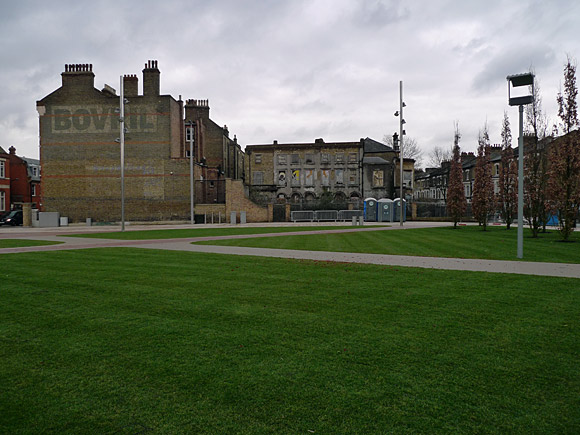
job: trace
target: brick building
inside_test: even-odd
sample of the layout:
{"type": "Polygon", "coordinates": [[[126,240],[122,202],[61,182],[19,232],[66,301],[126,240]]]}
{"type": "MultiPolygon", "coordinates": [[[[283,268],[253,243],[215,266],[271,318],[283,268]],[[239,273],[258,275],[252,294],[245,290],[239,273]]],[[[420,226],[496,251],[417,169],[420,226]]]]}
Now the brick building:
{"type": "MultiPolygon", "coordinates": [[[[242,179],[244,155],[236,139],[230,139],[227,127],[221,127],[209,118],[209,105],[207,100],[188,100],[184,107],[182,99],[160,94],[160,72],[157,61],[148,61],[143,70],[143,91],[140,95],[138,75],[124,75],[123,81],[125,104],[125,214],[127,220],[143,221],[154,220],[188,219],[190,215],[190,171],[189,146],[193,142],[195,166],[194,170],[196,202],[225,203],[225,178],[242,179]]],[[[40,161],[42,165],[42,202],[44,211],[58,211],[72,221],[84,221],[87,217],[97,221],[119,221],[121,216],[119,121],[119,96],[111,86],[105,85],[101,91],[94,87],[95,76],[91,64],[66,65],[62,77],[62,86],[37,102],[40,133],[40,161]]]]}
{"type": "Polygon", "coordinates": [[[38,160],[17,156],[15,147],[10,147],[7,153],[4,149],[0,147],[0,213],[14,209],[21,209],[24,204],[31,204],[31,208],[37,208],[40,204],[40,164],[38,160]]]}

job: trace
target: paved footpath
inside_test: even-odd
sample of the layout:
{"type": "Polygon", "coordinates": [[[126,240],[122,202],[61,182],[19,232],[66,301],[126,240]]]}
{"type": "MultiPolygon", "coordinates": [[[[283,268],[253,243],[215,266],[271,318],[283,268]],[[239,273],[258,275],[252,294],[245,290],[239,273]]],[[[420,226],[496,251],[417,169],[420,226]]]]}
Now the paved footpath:
{"type": "MultiPolygon", "coordinates": [[[[67,234],[78,233],[119,231],[118,227],[100,228],[67,227],[66,229],[25,229],[19,228],[12,231],[0,230],[0,238],[28,239],[64,242],[58,245],[0,249],[0,254],[114,247],[128,247],[237,255],[354,263],[455,270],[521,274],[559,277],[580,278],[580,264],[549,263],[468,259],[456,258],[425,257],[317,251],[307,251],[207,245],[193,245],[192,242],[225,239],[285,236],[293,233],[281,233],[204,237],[177,239],[123,241],[108,239],[95,239],[63,237],[67,234]]],[[[373,227],[338,230],[307,231],[312,234],[358,231],[379,231],[450,225],[446,223],[430,223],[408,222],[402,229],[398,224],[387,227],[373,227]]],[[[131,226],[130,231],[148,229],[192,228],[185,225],[173,226],[131,226]]],[[[216,226],[206,226],[196,225],[195,228],[216,226]]],[[[232,226],[221,225],[220,229],[232,226]]]]}

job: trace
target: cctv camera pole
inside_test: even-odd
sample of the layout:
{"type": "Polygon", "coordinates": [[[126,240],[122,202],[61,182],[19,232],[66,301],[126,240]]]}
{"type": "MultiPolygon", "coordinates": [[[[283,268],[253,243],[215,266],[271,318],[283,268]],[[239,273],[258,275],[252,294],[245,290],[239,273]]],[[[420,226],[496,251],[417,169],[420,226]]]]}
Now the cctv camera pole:
{"type": "Polygon", "coordinates": [[[403,226],[403,190],[403,136],[404,138],[403,129],[403,81],[400,81],[400,113],[399,111],[400,129],[399,141],[400,151],[400,226],[403,226]]]}
{"type": "Polygon", "coordinates": [[[121,179],[121,230],[125,232],[125,193],[124,178],[125,142],[124,108],[125,103],[124,98],[124,80],[123,76],[120,76],[120,143],[120,151],[121,161],[120,161],[121,179]]]}

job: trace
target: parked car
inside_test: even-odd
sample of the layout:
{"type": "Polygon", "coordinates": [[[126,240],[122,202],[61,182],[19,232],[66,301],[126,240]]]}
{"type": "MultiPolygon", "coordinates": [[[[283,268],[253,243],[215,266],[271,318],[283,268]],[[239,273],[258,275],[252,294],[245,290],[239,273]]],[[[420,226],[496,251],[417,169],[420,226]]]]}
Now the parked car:
{"type": "Polygon", "coordinates": [[[22,210],[13,210],[6,215],[1,218],[0,221],[0,226],[3,225],[10,225],[14,226],[23,224],[23,215],[22,210]]]}

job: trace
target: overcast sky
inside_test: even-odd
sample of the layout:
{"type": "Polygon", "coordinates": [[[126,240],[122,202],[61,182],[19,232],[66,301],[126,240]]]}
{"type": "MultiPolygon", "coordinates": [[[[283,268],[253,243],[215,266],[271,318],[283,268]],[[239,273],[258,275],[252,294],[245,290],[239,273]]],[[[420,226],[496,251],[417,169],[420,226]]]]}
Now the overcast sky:
{"type": "Polygon", "coordinates": [[[240,0],[38,1],[1,1],[0,12],[0,147],[16,146],[17,154],[38,159],[38,118],[35,102],[60,87],[65,63],[92,63],[98,90],[106,83],[118,90],[120,74],[137,74],[142,85],[142,70],[147,60],[157,60],[161,74],[161,93],[189,99],[210,99],[211,118],[220,125],[226,124],[242,146],[273,142],[311,142],[318,137],[328,141],[355,141],[364,136],[379,140],[398,131],[399,81],[403,80],[407,136],[415,138],[426,155],[435,146],[452,146],[454,120],[459,122],[462,150],[475,151],[478,133],[487,120],[492,143],[500,143],[500,127],[504,111],[508,109],[514,138],[517,138],[517,108],[508,107],[506,75],[526,72],[532,65],[539,79],[544,107],[549,117],[556,120],[556,100],[567,55],[579,58],[580,1],[574,0],[487,0],[483,1],[429,0],[240,0]]]}

